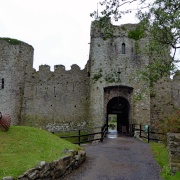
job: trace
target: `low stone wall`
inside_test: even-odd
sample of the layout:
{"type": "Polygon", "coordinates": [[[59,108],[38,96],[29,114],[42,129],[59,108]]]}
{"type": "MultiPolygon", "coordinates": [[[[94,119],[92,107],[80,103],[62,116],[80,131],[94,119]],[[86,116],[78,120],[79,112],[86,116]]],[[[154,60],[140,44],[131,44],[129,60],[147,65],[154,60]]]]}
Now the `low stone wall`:
{"type": "Polygon", "coordinates": [[[180,133],[168,133],[167,139],[168,147],[169,163],[171,171],[173,174],[179,171],[180,171],[180,133]]]}
{"type": "MultiPolygon", "coordinates": [[[[33,180],[37,179],[42,180],[40,179],[47,180],[54,180],[58,179],[63,176],[70,173],[71,172],[75,169],[77,168],[85,161],[86,157],[86,152],[81,150],[82,151],[72,151],[70,150],[71,155],[68,155],[60,159],[54,161],[50,163],[41,162],[41,165],[31,169],[26,172],[22,175],[18,176],[17,180],[33,180]]],[[[14,178],[12,177],[4,177],[3,180],[14,180],[14,178]]]]}

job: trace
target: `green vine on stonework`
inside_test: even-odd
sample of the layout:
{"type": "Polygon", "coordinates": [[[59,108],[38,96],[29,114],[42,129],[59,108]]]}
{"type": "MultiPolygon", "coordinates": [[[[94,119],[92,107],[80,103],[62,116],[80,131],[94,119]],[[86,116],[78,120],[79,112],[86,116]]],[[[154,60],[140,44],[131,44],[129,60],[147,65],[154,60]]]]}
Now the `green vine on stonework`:
{"type": "Polygon", "coordinates": [[[135,39],[133,40],[138,40],[144,37],[145,34],[143,28],[142,30],[139,26],[134,29],[129,31],[128,34],[128,38],[135,39]]]}
{"type": "Polygon", "coordinates": [[[113,37],[114,27],[111,23],[109,18],[105,17],[104,17],[100,18],[101,19],[95,21],[94,23],[96,27],[102,30],[103,36],[103,40],[105,40],[109,38],[113,37]]]}
{"type": "Polygon", "coordinates": [[[139,45],[137,41],[135,41],[135,53],[137,56],[140,52],[140,50],[139,45]]]}
{"type": "Polygon", "coordinates": [[[109,74],[106,74],[105,79],[106,82],[110,83],[117,82],[121,82],[120,77],[118,77],[118,73],[117,72],[113,72],[109,74]]]}
{"type": "Polygon", "coordinates": [[[108,75],[105,77],[105,81],[111,83],[116,82],[116,81],[115,77],[108,75]]]}
{"type": "Polygon", "coordinates": [[[129,31],[128,34],[128,38],[134,39],[135,41],[135,53],[136,55],[140,53],[140,48],[139,47],[138,40],[144,37],[145,34],[143,29],[139,28],[141,27],[139,26],[134,29],[129,31]]]}
{"type": "Polygon", "coordinates": [[[139,100],[142,100],[143,98],[143,94],[141,93],[139,93],[135,95],[134,98],[134,103],[139,100]]]}
{"type": "Polygon", "coordinates": [[[100,69],[98,73],[94,74],[92,78],[94,82],[98,81],[102,76],[102,69],[100,69]]]}
{"type": "Polygon", "coordinates": [[[149,91],[149,88],[144,88],[142,89],[138,92],[134,94],[133,99],[135,105],[137,101],[139,101],[143,100],[144,97],[145,99],[145,93],[146,95],[149,91]]]}
{"type": "Polygon", "coordinates": [[[9,43],[13,45],[17,45],[21,43],[22,42],[16,39],[9,38],[3,37],[5,38],[0,38],[0,40],[4,40],[9,43]]]}

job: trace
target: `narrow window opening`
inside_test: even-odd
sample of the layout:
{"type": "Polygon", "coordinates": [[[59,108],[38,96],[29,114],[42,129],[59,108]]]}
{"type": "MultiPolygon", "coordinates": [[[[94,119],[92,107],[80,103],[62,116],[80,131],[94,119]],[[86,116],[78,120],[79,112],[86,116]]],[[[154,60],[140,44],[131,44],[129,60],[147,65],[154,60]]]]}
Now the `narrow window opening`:
{"type": "Polygon", "coordinates": [[[122,43],[122,54],[125,54],[125,43],[122,43]]]}
{"type": "Polygon", "coordinates": [[[134,51],[132,46],[131,49],[132,54],[134,51]]]}
{"type": "Polygon", "coordinates": [[[4,78],[2,78],[2,85],[1,86],[3,90],[4,88],[4,78]]]}

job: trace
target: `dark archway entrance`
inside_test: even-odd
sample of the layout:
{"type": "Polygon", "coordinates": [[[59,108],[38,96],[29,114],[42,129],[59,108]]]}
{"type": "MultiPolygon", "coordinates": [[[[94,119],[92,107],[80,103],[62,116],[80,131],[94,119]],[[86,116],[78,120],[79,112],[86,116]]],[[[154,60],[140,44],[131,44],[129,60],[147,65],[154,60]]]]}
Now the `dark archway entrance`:
{"type": "Polygon", "coordinates": [[[129,112],[130,108],[128,100],[122,97],[116,97],[112,98],[108,103],[107,106],[107,125],[108,123],[108,119],[109,115],[116,115],[117,123],[117,131],[120,133],[129,133],[129,112]]]}

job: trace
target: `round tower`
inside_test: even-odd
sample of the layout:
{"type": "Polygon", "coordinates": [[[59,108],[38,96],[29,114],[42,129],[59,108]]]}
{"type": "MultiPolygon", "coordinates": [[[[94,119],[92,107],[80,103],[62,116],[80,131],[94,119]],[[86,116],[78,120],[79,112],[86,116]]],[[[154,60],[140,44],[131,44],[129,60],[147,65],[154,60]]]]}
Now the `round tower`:
{"type": "Polygon", "coordinates": [[[33,47],[23,42],[14,39],[6,38],[0,38],[0,94],[1,100],[0,107],[0,111],[8,113],[11,117],[12,121],[12,124],[16,124],[16,125],[20,123],[21,110],[23,98],[24,91],[25,77],[26,72],[27,73],[28,69],[32,68],[33,64],[33,47]]]}

